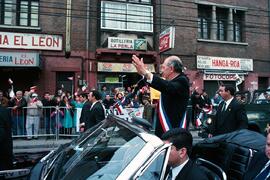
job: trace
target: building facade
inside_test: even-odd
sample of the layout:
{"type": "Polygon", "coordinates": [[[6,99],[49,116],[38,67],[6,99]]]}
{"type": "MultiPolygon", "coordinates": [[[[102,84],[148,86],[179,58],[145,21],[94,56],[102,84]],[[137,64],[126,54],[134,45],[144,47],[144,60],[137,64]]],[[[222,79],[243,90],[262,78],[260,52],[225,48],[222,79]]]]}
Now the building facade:
{"type": "Polygon", "coordinates": [[[213,0],[209,1],[197,0],[193,1],[149,0],[68,0],[61,2],[54,0],[49,1],[27,0],[2,0],[0,4],[0,89],[6,91],[11,87],[8,83],[9,77],[13,80],[15,90],[28,90],[32,85],[37,85],[40,93],[47,91],[54,94],[59,88],[73,92],[79,87],[86,85],[90,88],[100,88],[105,85],[109,89],[121,86],[130,86],[136,83],[141,77],[137,75],[131,63],[131,56],[135,54],[143,58],[149,70],[158,72],[160,63],[169,55],[178,55],[183,61],[187,74],[190,79],[192,89],[196,88],[207,89],[210,95],[214,95],[219,83],[238,85],[239,90],[253,90],[268,87],[270,83],[269,24],[269,2],[265,0],[254,3],[241,0],[237,1],[213,0]],[[174,48],[164,52],[159,53],[159,33],[170,27],[175,27],[175,39],[174,48]]]}
{"type": "Polygon", "coordinates": [[[1,10],[0,37],[0,57],[1,89],[6,90],[11,87],[8,83],[9,77],[14,81],[14,90],[28,90],[30,86],[37,85],[40,92],[47,92],[53,93],[60,89],[74,91],[79,87],[87,85],[89,89],[94,88],[100,88],[105,85],[110,89],[114,87],[125,86],[130,86],[136,83],[140,77],[135,73],[135,69],[131,63],[131,55],[136,54],[143,58],[150,71],[155,71],[159,58],[156,50],[154,37],[155,37],[154,17],[155,9],[154,4],[151,0],[129,1],[115,1],[81,0],[75,1],[69,0],[61,2],[57,1],[19,0],[2,0],[0,6],[1,10]],[[27,61],[34,62],[28,64],[27,61]]]}
{"type": "Polygon", "coordinates": [[[220,83],[236,85],[239,90],[246,91],[253,91],[257,89],[264,89],[268,87],[270,83],[269,40],[269,1],[259,1],[255,4],[251,2],[242,0],[236,1],[212,0],[206,1],[202,0],[190,1],[160,1],[161,5],[161,16],[160,23],[162,25],[171,20],[171,25],[175,27],[175,48],[164,54],[176,54],[180,56],[187,68],[187,73],[191,81],[192,89],[198,88],[205,89],[212,97],[217,89],[220,83]]]}

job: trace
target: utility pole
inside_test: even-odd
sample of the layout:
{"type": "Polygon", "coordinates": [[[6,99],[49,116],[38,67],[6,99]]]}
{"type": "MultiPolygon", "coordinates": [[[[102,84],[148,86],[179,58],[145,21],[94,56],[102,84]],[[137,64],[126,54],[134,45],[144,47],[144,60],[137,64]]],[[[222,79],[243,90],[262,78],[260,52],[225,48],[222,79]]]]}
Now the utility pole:
{"type": "Polygon", "coordinates": [[[70,57],[71,51],[71,8],[72,0],[67,0],[67,4],[66,8],[67,6],[66,13],[66,32],[65,47],[65,57],[68,58],[70,57]]]}

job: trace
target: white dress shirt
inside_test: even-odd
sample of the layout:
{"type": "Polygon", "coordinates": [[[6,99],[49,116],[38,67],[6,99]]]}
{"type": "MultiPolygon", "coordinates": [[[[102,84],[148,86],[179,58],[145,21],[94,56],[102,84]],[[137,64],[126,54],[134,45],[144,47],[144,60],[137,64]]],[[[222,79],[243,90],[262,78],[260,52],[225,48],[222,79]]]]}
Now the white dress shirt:
{"type": "Polygon", "coordinates": [[[185,161],[185,162],[178,166],[173,168],[172,171],[172,180],[175,180],[177,176],[182,169],[186,164],[188,162],[189,158],[185,161]]]}

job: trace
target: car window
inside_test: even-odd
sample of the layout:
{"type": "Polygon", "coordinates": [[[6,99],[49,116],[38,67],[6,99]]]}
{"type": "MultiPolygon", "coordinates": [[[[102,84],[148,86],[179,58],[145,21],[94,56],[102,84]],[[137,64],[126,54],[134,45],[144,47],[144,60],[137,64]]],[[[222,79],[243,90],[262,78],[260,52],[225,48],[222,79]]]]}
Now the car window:
{"type": "Polygon", "coordinates": [[[147,167],[139,177],[136,177],[136,180],[159,180],[161,177],[163,168],[166,164],[164,163],[165,161],[167,149],[162,151],[161,151],[159,155],[154,159],[153,159],[147,167]]]}
{"type": "Polygon", "coordinates": [[[265,119],[266,117],[266,113],[262,112],[247,112],[247,116],[249,120],[256,119],[260,120],[261,119],[265,119]]]}
{"type": "Polygon", "coordinates": [[[56,179],[105,179],[107,180],[116,178],[144,146],[146,144],[145,141],[136,134],[127,128],[115,122],[108,122],[97,129],[92,135],[88,137],[79,144],[69,149],[64,151],[63,154],[56,163],[58,164],[55,174],[52,178],[56,179]]]}

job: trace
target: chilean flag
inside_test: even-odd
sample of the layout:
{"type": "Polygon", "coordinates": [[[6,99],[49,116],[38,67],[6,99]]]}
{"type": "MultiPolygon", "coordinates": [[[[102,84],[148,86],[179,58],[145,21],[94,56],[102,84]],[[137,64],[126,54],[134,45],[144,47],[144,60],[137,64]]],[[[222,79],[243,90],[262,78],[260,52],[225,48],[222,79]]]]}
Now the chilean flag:
{"type": "Polygon", "coordinates": [[[117,102],[113,105],[114,109],[115,107],[119,115],[123,115],[124,113],[124,111],[122,105],[118,102],[117,102]]]}

